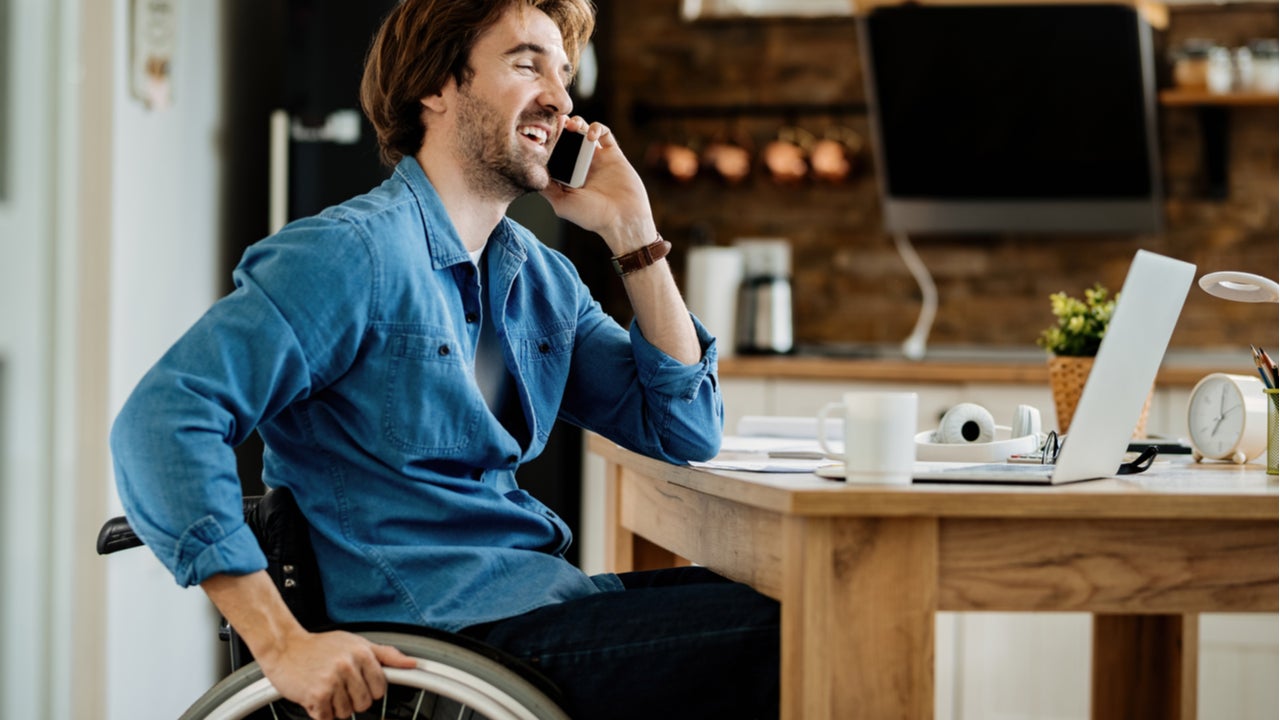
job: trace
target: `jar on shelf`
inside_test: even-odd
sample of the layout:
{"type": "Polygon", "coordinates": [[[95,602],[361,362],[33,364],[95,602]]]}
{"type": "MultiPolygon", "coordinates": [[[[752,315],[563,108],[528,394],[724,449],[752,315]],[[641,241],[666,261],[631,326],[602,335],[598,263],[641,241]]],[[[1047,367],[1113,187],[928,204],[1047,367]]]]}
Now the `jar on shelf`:
{"type": "Polygon", "coordinates": [[[1208,71],[1210,51],[1217,46],[1212,41],[1201,39],[1192,39],[1184,42],[1173,54],[1174,72],[1174,80],[1177,87],[1188,90],[1206,90],[1208,85],[1208,71]]]}
{"type": "Polygon", "coordinates": [[[1234,63],[1233,89],[1244,92],[1253,92],[1255,82],[1254,78],[1253,57],[1251,49],[1245,45],[1235,49],[1232,54],[1234,63]]]}
{"type": "Polygon", "coordinates": [[[1267,93],[1276,93],[1280,87],[1280,73],[1278,73],[1278,52],[1276,39],[1262,39],[1252,41],[1249,46],[1252,68],[1252,76],[1251,89],[1256,92],[1267,93]]]}
{"type": "Polygon", "coordinates": [[[1231,52],[1226,47],[1214,46],[1208,52],[1206,71],[1206,88],[1210,93],[1219,94],[1230,93],[1233,87],[1235,71],[1231,52]]]}

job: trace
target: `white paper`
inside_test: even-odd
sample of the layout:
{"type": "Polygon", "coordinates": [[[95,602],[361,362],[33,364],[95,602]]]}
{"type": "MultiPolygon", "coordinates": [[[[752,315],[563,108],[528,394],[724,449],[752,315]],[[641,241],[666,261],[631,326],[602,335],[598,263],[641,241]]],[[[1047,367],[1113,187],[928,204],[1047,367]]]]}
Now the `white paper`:
{"type": "Polygon", "coordinates": [[[690,462],[691,466],[704,469],[769,473],[811,473],[819,467],[833,463],[827,459],[785,459],[765,458],[758,460],[717,459],[705,462],[690,462]]]}
{"type": "Polygon", "coordinates": [[[833,462],[822,451],[816,440],[769,437],[723,436],[720,453],[708,462],[690,462],[691,466],[706,469],[782,473],[806,473],[833,462]]]}

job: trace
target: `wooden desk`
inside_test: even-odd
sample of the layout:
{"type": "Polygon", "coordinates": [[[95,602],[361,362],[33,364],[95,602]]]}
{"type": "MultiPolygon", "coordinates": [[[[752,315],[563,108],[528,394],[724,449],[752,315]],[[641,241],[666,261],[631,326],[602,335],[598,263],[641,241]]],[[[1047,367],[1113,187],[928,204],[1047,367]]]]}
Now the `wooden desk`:
{"type": "Polygon", "coordinates": [[[1094,613],[1092,709],[1094,718],[1194,718],[1196,710],[1197,615],[1201,612],[1276,612],[1278,603],[1278,487],[1258,466],[1158,465],[1145,475],[1043,488],[972,485],[854,486],[810,476],[705,471],[671,465],[634,454],[593,435],[588,449],[606,460],[606,560],[613,572],[661,567],[689,559],[749,585],[782,602],[782,717],[787,719],[930,718],[934,707],[934,616],[937,611],[1070,611],[1094,613]]]}

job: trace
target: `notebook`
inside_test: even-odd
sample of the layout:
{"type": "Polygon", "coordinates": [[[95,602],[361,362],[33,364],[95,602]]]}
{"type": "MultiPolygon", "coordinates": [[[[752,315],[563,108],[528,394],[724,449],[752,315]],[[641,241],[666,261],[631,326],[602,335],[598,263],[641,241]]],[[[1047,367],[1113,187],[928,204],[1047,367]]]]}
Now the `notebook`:
{"type": "Polygon", "coordinates": [[[1070,431],[1055,465],[1032,465],[1015,463],[971,464],[918,463],[913,476],[916,481],[939,482],[987,482],[1057,484],[1114,476],[1123,460],[1195,274],[1194,265],[1140,249],[1132,261],[1108,329],[1102,341],[1071,422],[1070,431]]]}

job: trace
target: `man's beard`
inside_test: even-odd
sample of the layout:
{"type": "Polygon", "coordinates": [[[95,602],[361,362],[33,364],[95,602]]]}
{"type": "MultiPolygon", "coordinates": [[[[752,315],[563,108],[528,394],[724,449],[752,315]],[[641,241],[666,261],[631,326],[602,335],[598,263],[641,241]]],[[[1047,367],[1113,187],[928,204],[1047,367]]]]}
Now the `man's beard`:
{"type": "MultiPolygon", "coordinates": [[[[469,188],[486,197],[511,201],[527,193],[541,191],[549,184],[549,177],[545,165],[524,149],[522,140],[502,125],[499,114],[491,105],[464,89],[459,93],[458,114],[458,159],[464,168],[469,188]]],[[[521,118],[521,123],[538,123],[554,127],[557,119],[548,115],[532,117],[527,114],[521,118]]]]}

